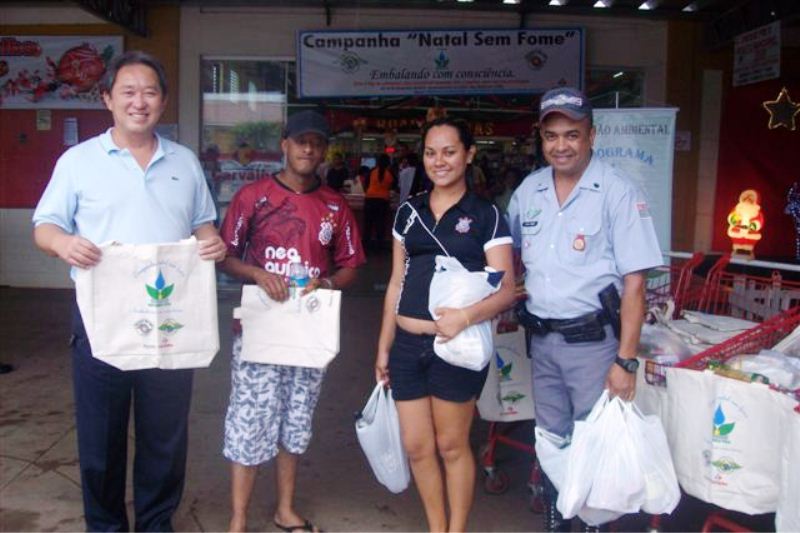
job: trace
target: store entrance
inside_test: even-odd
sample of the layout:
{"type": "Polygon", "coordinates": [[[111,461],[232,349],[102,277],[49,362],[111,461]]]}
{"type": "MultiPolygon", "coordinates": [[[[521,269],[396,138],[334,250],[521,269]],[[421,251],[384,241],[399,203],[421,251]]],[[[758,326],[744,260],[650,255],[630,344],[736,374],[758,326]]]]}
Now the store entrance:
{"type": "MultiPolygon", "coordinates": [[[[332,131],[327,159],[318,170],[319,178],[343,194],[356,215],[363,233],[369,230],[369,255],[387,255],[390,249],[390,228],[394,210],[407,196],[427,187],[421,160],[420,131],[427,120],[444,115],[465,119],[472,129],[479,152],[467,176],[473,191],[495,203],[504,210],[516,185],[530,172],[543,164],[535,128],[539,95],[424,96],[305,99],[297,98],[295,65],[294,61],[263,59],[204,58],[201,63],[202,83],[202,120],[200,157],[221,221],[234,194],[244,185],[277,173],[283,166],[280,145],[282,129],[288,115],[304,109],[315,109],[326,115],[332,131]],[[392,177],[390,208],[381,224],[369,224],[364,209],[364,189],[370,173],[383,166],[392,177]]],[[[642,105],[643,74],[632,71],[606,69],[588,71],[587,91],[596,107],[633,107],[642,105]]]]}

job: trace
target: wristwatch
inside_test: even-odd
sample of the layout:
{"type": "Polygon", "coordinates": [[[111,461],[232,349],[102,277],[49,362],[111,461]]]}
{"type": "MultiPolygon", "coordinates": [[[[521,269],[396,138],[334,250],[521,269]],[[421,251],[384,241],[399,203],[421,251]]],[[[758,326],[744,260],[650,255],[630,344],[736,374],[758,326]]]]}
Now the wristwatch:
{"type": "Polygon", "coordinates": [[[635,357],[631,358],[623,358],[617,355],[615,359],[615,363],[622,367],[626,372],[631,373],[636,373],[639,366],[639,361],[635,357]]]}

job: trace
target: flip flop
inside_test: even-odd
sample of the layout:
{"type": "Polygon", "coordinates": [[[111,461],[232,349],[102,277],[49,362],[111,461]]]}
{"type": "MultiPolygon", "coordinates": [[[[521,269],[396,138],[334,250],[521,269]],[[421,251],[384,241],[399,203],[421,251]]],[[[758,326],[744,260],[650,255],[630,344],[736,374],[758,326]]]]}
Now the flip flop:
{"type": "MultiPolygon", "coordinates": [[[[315,532],[315,527],[313,523],[306,519],[303,524],[288,526],[281,524],[274,520],[274,525],[281,530],[287,533],[292,533],[296,531],[311,532],[315,532]]],[[[323,530],[317,530],[321,532],[323,530]]]]}

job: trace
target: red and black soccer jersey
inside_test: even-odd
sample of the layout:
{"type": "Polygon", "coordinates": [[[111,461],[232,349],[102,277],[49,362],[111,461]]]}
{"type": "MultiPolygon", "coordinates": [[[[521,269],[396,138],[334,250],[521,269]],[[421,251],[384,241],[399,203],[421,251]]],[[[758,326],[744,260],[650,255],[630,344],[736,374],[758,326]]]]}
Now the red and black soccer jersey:
{"type": "Polygon", "coordinates": [[[456,257],[467,270],[482,271],[486,265],[485,251],[497,245],[512,244],[509,228],[496,206],[468,191],[458,202],[449,208],[437,223],[429,206],[429,193],[422,193],[410,199],[398,208],[393,229],[393,237],[403,243],[407,256],[406,268],[402,290],[397,309],[398,315],[427,320],[433,320],[428,308],[430,284],[434,273],[436,255],[446,255],[439,245],[424,228],[423,224],[433,233],[450,255],[456,257]]]}
{"type": "Polygon", "coordinates": [[[228,255],[242,259],[246,264],[257,265],[270,272],[286,276],[288,263],[295,257],[299,257],[300,261],[308,265],[310,278],[329,276],[329,256],[337,267],[357,267],[365,262],[359,231],[351,210],[343,197],[328,187],[320,186],[303,193],[298,193],[285,186],[272,176],[246,186],[239,190],[232,200],[222,225],[220,233],[228,248],[228,255]]]}

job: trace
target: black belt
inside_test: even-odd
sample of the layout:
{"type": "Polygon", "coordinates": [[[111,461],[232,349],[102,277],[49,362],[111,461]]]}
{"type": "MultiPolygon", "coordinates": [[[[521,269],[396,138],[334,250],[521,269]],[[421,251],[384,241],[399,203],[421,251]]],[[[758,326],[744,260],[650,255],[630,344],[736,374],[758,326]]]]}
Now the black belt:
{"type": "Polygon", "coordinates": [[[568,343],[594,342],[604,340],[606,335],[604,326],[610,323],[606,313],[601,310],[588,313],[572,319],[544,319],[530,313],[523,306],[518,311],[520,321],[533,335],[542,336],[552,333],[560,333],[568,343]]]}
{"type": "Polygon", "coordinates": [[[545,319],[532,315],[533,317],[541,322],[549,332],[558,332],[588,325],[597,324],[603,326],[609,323],[606,314],[602,311],[594,311],[578,317],[570,319],[545,319]]]}

